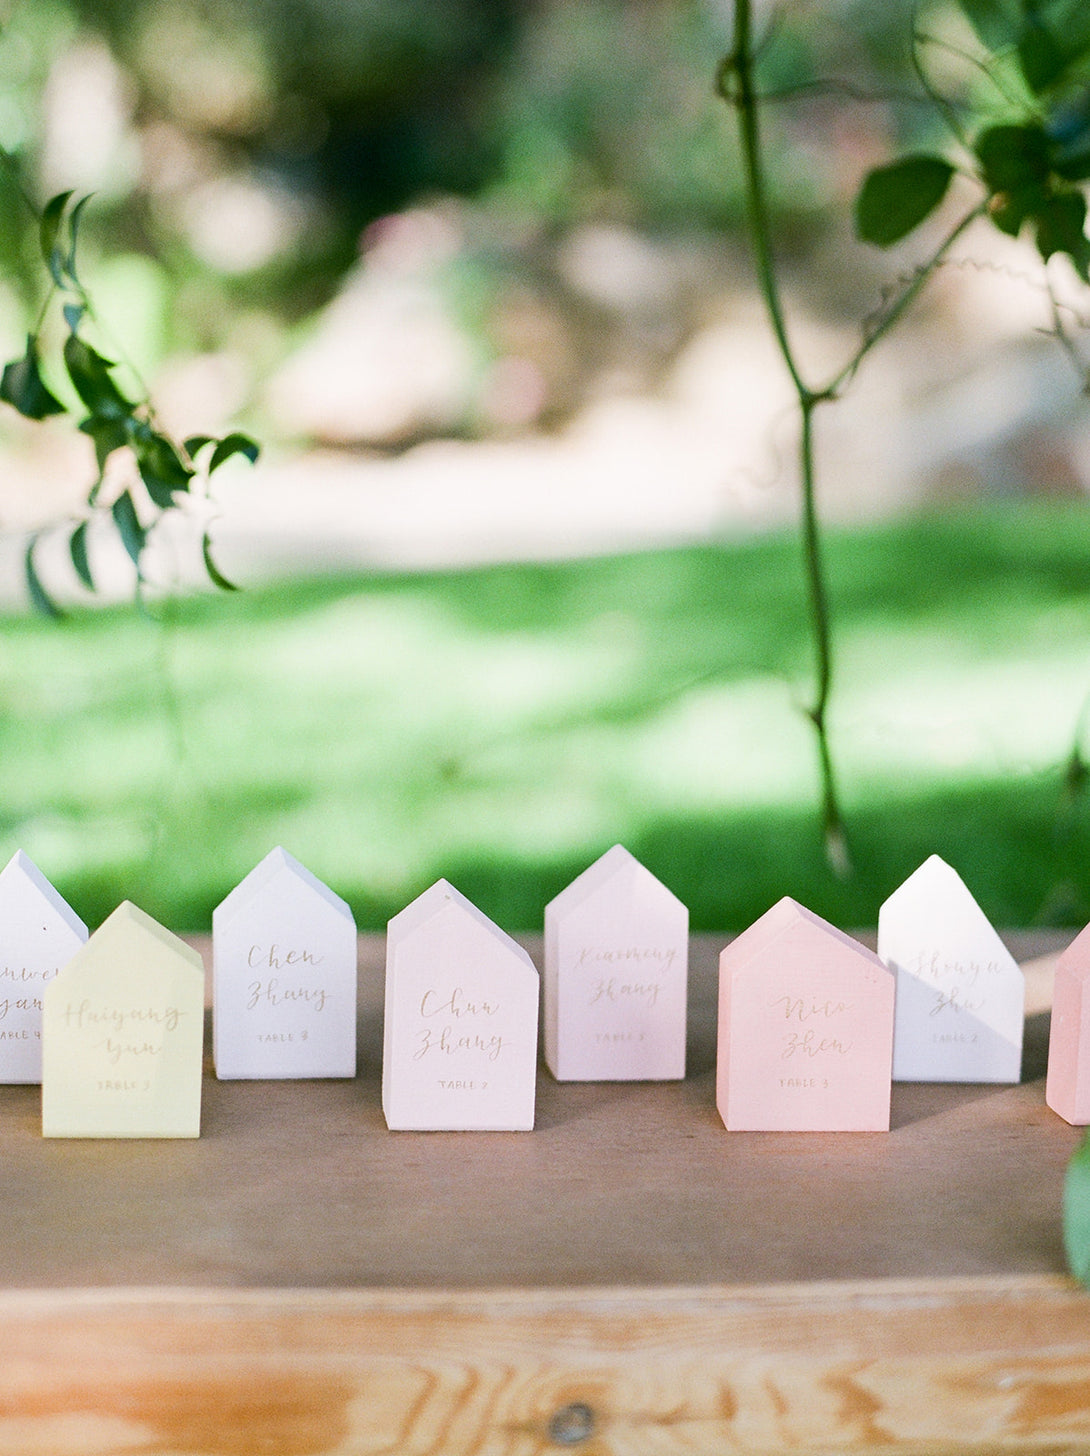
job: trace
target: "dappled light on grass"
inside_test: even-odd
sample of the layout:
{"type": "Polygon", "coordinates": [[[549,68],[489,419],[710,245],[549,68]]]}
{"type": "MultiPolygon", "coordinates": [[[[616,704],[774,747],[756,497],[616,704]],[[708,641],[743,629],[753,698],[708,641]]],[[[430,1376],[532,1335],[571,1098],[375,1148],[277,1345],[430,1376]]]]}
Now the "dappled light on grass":
{"type": "Polygon", "coordinates": [[[207,928],[212,906],[278,842],[350,900],[362,927],[376,928],[442,873],[509,929],[538,928],[545,901],[614,841],[622,841],[692,908],[694,928],[741,929],[787,892],[841,925],[873,924],[881,899],[932,851],[954,863],[997,924],[1090,917],[1090,809],[1062,804],[1061,771],[1090,681],[1090,518],[1072,508],[974,513],[836,534],[829,560],[843,645],[833,732],[843,771],[855,874],[838,882],[822,858],[811,741],[801,712],[809,666],[794,543],[785,537],[576,563],[317,580],[160,606],[159,623],[126,609],[79,615],[63,625],[10,618],[0,639],[0,799],[8,853],[22,845],[92,923],[127,895],[176,930],[207,928]]]}

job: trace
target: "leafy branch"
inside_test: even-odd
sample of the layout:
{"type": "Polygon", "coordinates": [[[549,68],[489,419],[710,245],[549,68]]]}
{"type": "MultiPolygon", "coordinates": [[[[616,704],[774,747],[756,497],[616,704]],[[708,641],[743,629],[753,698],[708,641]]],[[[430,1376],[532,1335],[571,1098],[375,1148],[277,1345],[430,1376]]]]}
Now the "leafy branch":
{"type": "MultiPolygon", "coordinates": [[[[41,308],[22,355],[6,364],[0,377],[0,400],[28,419],[38,421],[69,414],[92,444],[97,470],[88,488],[82,517],[67,523],[69,558],[78,579],[92,592],[97,586],[87,547],[92,520],[105,518],[118,536],[135,569],[138,592],[144,583],[144,552],[159,520],[197,492],[207,492],[207,480],[227,460],[238,454],[254,463],[259,448],[249,436],[235,432],[221,438],[199,435],[179,442],[161,427],[147,391],[130,365],[126,369],[138,381],[135,392],[121,386],[115,374],[119,366],[87,338],[102,335],[91,298],[80,276],[77,254],[80,222],[89,198],[59,192],[40,211],[22,188],[14,158],[0,152],[0,161],[14,178],[18,192],[37,220],[37,246],[46,287],[41,308]],[[66,404],[43,375],[43,337],[51,315],[58,314],[64,334],[58,363],[74,397],[66,404]]],[[[61,609],[42,581],[35,556],[42,530],[30,536],[24,559],[27,588],[33,607],[49,615],[61,616],[61,609]]],[[[200,548],[208,579],[220,589],[234,589],[214,563],[207,527],[200,548]]]]}
{"type": "MultiPolygon", "coordinates": [[[[934,152],[915,152],[873,170],[864,180],[855,203],[855,228],[860,239],[885,249],[902,241],[946,204],[953,178],[960,174],[975,184],[976,196],[948,226],[923,262],[903,281],[864,330],[856,349],[828,379],[810,380],[792,340],[776,265],[761,132],[762,95],[755,77],[763,45],[755,39],[751,0],[735,0],[732,50],[719,67],[716,89],[737,112],[749,233],[764,308],[795,394],[799,423],[798,452],[802,510],[801,537],[814,656],[813,694],[806,712],[815,732],[819,764],[824,842],[829,863],[840,873],[849,872],[850,860],[827,719],[834,680],[834,653],[828,587],[823,558],[814,423],[818,408],[836,400],[869,355],[898,324],[970,225],[985,217],[1010,237],[1030,233],[1043,260],[1066,255],[1082,282],[1090,282],[1090,243],[1085,234],[1087,203],[1081,187],[1090,177],[1090,9],[1079,0],[958,0],[982,48],[979,55],[965,54],[966,64],[990,77],[1008,116],[974,126],[963,124],[957,108],[928,81],[919,52],[927,37],[917,30],[912,55],[921,87],[960,150],[957,160],[934,152]]],[[[1065,348],[1069,343],[1054,312],[1056,331],[1065,348]]]]}

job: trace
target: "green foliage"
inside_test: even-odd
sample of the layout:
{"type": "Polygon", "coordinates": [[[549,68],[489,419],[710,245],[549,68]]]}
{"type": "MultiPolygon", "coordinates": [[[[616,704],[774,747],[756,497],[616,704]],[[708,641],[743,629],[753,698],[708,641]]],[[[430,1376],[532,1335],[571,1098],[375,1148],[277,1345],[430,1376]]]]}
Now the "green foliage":
{"type": "MultiPolygon", "coordinates": [[[[1001,79],[1003,68],[1013,57],[1025,87],[1025,104],[1009,120],[959,127],[958,141],[968,140],[970,169],[984,192],[983,208],[999,230],[1016,237],[1029,228],[1044,261],[1059,253],[1068,257],[1081,279],[1090,283],[1090,244],[1085,235],[1086,203],[1078,184],[1090,178],[1090,8],[1081,0],[960,0],[961,7],[985,49],[971,63],[994,79],[996,91],[1008,96],[1001,79]]],[[[858,236],[883,247],[899,241],[940,207],[955,167],[944,158],[913,156],[872,171],[864,180],[856,208],[858,236]]],[[[952,99],[934,96],[949,118],[958,114],[952,99]]]]}
{"type": "MultiPolygon", "coordinates": [[[[84,330],[95,325],[94,307],[77,269],[77,232],[87,197],[74,201],[72,191],[56,194],[42,207],[38,220],[38,245],[48,287],[38,330],[28,336],[25,354],[7,364],[0,379],[0,399],[25,417],[36,421],[69,413],[92,442],[97,471],[87,490],[85,517],[70,524],[69,556],[79,581],[91,591],[96,585],[87,548],[88,522],[95,513],[110,520],[134,566],[138,589],[143,579],[143,555],[158,520],[236,454],[255,462],[259,448],[248,436],[235,432],[219,440],[204,435],[179,444],[157,425],[152,403],[144,391],[129,392],[116,379],[117,364],[87,339],[84,330]],[[54,304],[65,332],[58,362],[75,399],[69,405],[43,381],[41,350],[42,324],[54,304]],[[198,472],[193,456],[212,446],[203,477],[198,472]],[[125,471],[124,455],[136,471],[125,471]]],[[[25,553],[25,574],[31,605],[50,616],[60,615],[60,610],[37,570],[35,535],[25,553]]],[[[207,532],[202,543],[202,557],[209,580],[219,588],[231,588],[212,560],[207,532]]]]}
{"type": "Polygon", "coordinates": [[[1069,1162],[1065,1180],[1063,1203],[1063,1230],[1065,1254],[1070,1272],[1085,1285],[1090,1287],[1090,1134],[1084,1134],[1083,1140],[1069,1162]]]}

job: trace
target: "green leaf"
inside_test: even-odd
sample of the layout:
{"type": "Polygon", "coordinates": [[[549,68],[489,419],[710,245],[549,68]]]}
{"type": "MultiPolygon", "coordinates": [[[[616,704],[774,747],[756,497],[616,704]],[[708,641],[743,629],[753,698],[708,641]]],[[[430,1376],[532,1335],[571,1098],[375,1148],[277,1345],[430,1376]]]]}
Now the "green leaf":
{"type": "Polygon", "coordinates": [[[242,454],[251,464],[255,464],[259,456],[260,448],[252,438],[240,432],[235,432],[223,438],[217,443],[208,467],[209,476],[222,464],[236,454],[242,454]]]}
{"type": "Polygon", "coordinates": [[[1069,255],[1083,281],[1090,282],[1090,243],[1085,234],[1087,203],[1080,191],[1061,192],[1049,198],[1036,214],[1038,250],[1045,261],[1058,252],[1069,255]]]}
{"type": "Polygon", "coordinates": [[[217,443],[215,437],[205,434],[187,437],[183,442],[183,447],[191,459],[195,459],[200,452],[209,444],[217,443]]]}
{"type": "Polygon", "coordinates": [[[74,530],[69,543],[70,556],[75,570],[82,583],[90,590],[95,591],[95,585],[90,567],[87,544],[88,522],[83,520],[74,530]]]}
{"type": "Polygon", "coordinates": [[[229,591],[239,591],[238,586],[225,577],[216,566],[211,554],[210,534],[206,531],[203,536],[202,545],[202,555],[205,568],[209,578],[213,584],[222,590],[229,591]]]}
{"type": "Polygon", "coordinates": [[[133,432],[132,443],[141,477],[153,502],[162,509],[169,509],[174,503],[174,492],[187,490],[195,473],[194,469],[184,461],[171,440],[141,423],[133,432]]]}
{"type": "Polygon", "coordinates": [[[65,339],[63,353],[70,378],[81,399],[94,415],[112,417],[131,414],[133,405],[120,390],[109,372],[115,366],[74,333],[65,339]]]}
{"type": "Polygon", "coordinates": [[[39,242],[42,256],[56,285],[64,287],[63,269],[64,265],[64,254],[59,244],[59,238],[64,212],[74,192],[70,190],[56,195],[49,200],[42,211],[39,228],[39,242]]]}
{"type": "Polygon", "coordinates": [[[873,171],[865,178],[856,202],[855,217],[857,235],[863,240],[884,247],[897,243],[922,222],[942,202],[954,170],[953,166],[943,158],[928,154],[915,154],[873,171]]]}
{"type": "Polygon", "coordinates": [[[63,270],[78,288],[79,282],[76,265],[77,241],[78,230],[84,208],[90,200],[90,193],[81,198],[72,209],[69,218],[69,238],[67,251],[64,258],[63,270]]]}
{"type": "Polygon", "coordinates": [[[12,406],[25,417],[38,420],[65,412],[65,407],[45,385],[41,377],[37,339],[34,335],[28,335],[26,352],[22,358],[6,365],[0,378],[0,399],[12,406]]]}
{"type": "Polygon", "coordinates": [[[140,568],[140,558],[146,542],[147,531],[140,523],[131,494],[126,490],[114,503],[111,509],[113,518],[125,549],[139,572],[140,568]]]}
{"type": "Polygon", "coordinates": [[[1090,1133],[1086,1133],[1068,1164],[1063,1195],[1063,1235],[1066,1260],[1071,1274],[1090,1288],[1090,1133]]]}
{"type": "Polygon", "coordinates": [[[1051,167],[1049,139],[1043,128],[1037,125],[1002,124],[988,128],[977,138],[976,151],[984,181],[992,193],[1010,193],[1047,185],[1051,167]]]}
{"type": "Polygon", "coordinates": [[[960,7],[981,40],[991,51],[1000,51],[1016,45],[1022,31],[1023,19],[1022,9],[1017,0],[959,0],[960,7]]]}
{"type": "Polygon", "coordinates": [[[129,444],[129,434],[125,424],[127,419],[115,416],[92,416],[83,420],[79,426],[80,430],[91,437],[94,442],[97,462],[100,473],[104,470],[108,456],[115,450],[129,444]]]}
{"type": "Polygon", "coordinates": [[[1040,94],[1060,77],[1066,67],[1068,58],[1065,52],[1037,17],[1031,13],[1027,17],[1026,26],[1017,46],[1020,64],[1027,83],[1033,92],[1040,94]]]}
{"type": "Polygon", "coordinates": [[[26,583],[31,604],[34,610],[46,616],[58,619],[64,615],[60,608],[43,586],[40,579],[34,559],[34,550],[38,539],[36,535],[31,537],[26,550],[24,562],[26,583]]]}

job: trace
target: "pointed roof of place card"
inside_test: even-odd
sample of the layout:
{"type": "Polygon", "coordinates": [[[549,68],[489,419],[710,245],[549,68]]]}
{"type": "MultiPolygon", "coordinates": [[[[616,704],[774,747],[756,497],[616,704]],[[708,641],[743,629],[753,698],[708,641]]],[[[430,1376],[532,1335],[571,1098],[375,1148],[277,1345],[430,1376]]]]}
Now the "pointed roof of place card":
{"type": "Polygon", "coordinates": [[[845,951],[858,955],[887,974],[891,974],[886,966],[873,951],[790,897],[784,896],[762,916],[725,947],[720,964],[739,966],[746,964],[765,953],[782,936],[793,930],[820,935],[838,942],[845,951]]]}
{"type": "Polygon", "coordinates": [[[536,977],[538,973],[528,952],[516,941],[499,927],[465,896],[445,879],[441,878],[408,905],[388,922],[388,936],[396,940],[410,935],[435,916],[453,908],[459,911],[497,942],[499,946],[527,965],[536,977]]]}
{"type": "Polygon", "coordinates": [[[684,909],[682,902],[650,871],[622,845],[615,844],[595,861],[552,899],[547,907],[551,914],[564,915],[603,890],[612,882],[622,881],[626,888],[635,880],[642,880],[645,884],[684,909]]]}
{"type": "Polygon", "coordinates": [[[880,946],[883,940],[883,929],[890,926],[903,907],[910,907],[914,919],[920,920],[920,933],[933,935],[935,922],[947,921],[952,930],[961,929],[986,938],[994,945],[995,951],[1010,968],[1018,969],[1016,961],[958,873],[937,854],[932,854],[889,896],[879,909],[878,926],[880,946]],[[923,914],[924,906],[931,915],[923,914]]]}
{"type": "Polygon", "coordinates": [[[103,943],[130,929],[153,940],[165,950],[187,961],[203,975],[203,961],[199,952],[130,901],[124,901],[108,916],[75,959],[79,959],[83,953],[99,949],[103,943]]]}
{"type": "Polygon", "coordinates": [[[324,901],[339,914],[354,922],[350,906],[328,886],[285,850],[279,845],[265,856],[225,898],[213,911],[213,928],[235,915],[273,880],[283,874],[288,874],[324,901]]]}
{"type": "Polygon", "coordinates": [[[1080,981],[1085,980],[1090,976],[1090,923],[1068,944],[1059,957],[1056,967],[1057,976],[1061,973],[1080,981]]]}
{"type": "Polygon", "coordinates": [[[0,874],[0,905],[9,893],[17,893],[16,884],[20,879],[37,892],[53,913],[81,940],[87,939],[87,927],[31,859],[21,849],[16,851],[0,874]]]}

